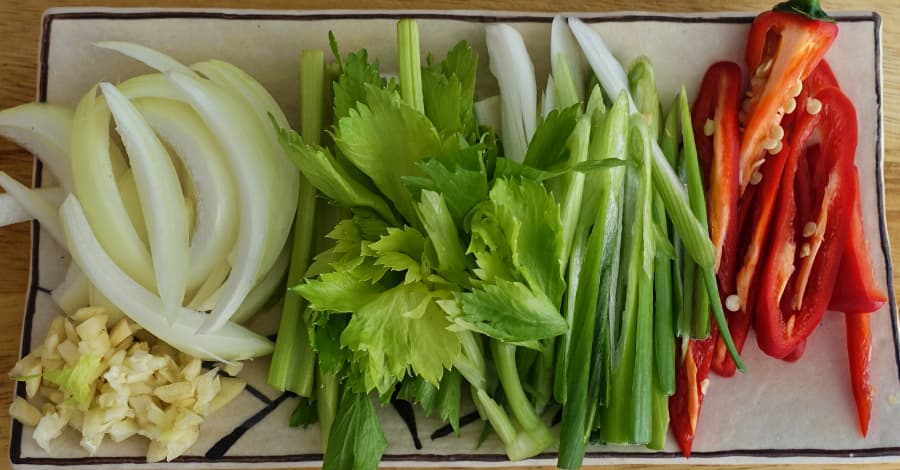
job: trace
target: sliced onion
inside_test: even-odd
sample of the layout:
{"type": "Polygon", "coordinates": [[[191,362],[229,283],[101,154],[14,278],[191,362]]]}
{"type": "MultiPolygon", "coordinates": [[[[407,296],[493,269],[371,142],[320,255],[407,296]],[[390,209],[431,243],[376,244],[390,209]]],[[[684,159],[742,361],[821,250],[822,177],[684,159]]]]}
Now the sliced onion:
{"type": "Polygon", "coordinates": [[[248,295],[240,307],[235,313],[231,320],[236,323],[242,324],[249,320],[279,291],[284,294],[285,278],[290,261],[292,245],[287,243],[271,268],[248,295]]]}
{"type": "Polygon", "coordinates": [[[185,296],[189,261],[189,236],[187,216],[178,176],[170,156],[149,125],[134,105],[114,86],[108,83],[100,83],[101,89],[117,125],[117,130],[123,141],[132,169],[147,229],[154,270],[157,282],[157,291],[162,299],[164,315],[174,322],[185,296]]]}
{"type": "Polygon", "coordinates": [[[187,307],[199,311],[208,311],[213,308],[217,300],[220,289],[230,272],[232,266],[226,261],[219,261],[218,265],[212,270],[206,280],[199,287],[193,295],[187,307]]]}
{"type": "Polygon", "coordinates": [[[143,286],[155,291],[155,275],[149,251],[130,221],[116,183],[116,176],[110,156],[109,124],[110,116],[108,108],[96,100],[96,86],[86,94],[77,107],[72,130],[71,156],[75,193],[84,204],[87,218],[96,229],[101,244],[118,266],[143,286]]]}
{"type": "Polygon", "coordinates": [[[211,272],[228,254],[234,244],[238,228],[237,197],[234,180],[222,149],[198,115],[187,105],[169,100],[147,98],[135,102],[141,113],[160,138],[169,145],[180,158],[196,192],[196,220],[190,246],[190,263],[188,277],[188,290],[195,289],[209,277],[211,272]]]}
{"type": "MultiPolygon", "coordinates": [[[[9,193],[0,194],[0,227],[28,221],[34,219],[34,216],[24,207],[9,193]]],[[[61,204],[67,193],[61,187],[51,186],[31,189],[34,195],[44,200],[53,207],[57,207],[61,204]]]]}
{"type": "Polygon", "coordinates": [[[69,316],[74,315],[77,310],[81,308],[89,305],[89,282],[87,278],[74,262],[70,263],[63,280],[50,294],[51,298],[61,310],[69,316]]]}
{"type": "Polygon", "coordinates": [[[145,244],[149,244],[146,224],[142,212],[137,188],[132,171],[129,169],[118,179],[117,183],[121,197],[127,213],[139,237],[145,244]]]}
{"type": "Polygon", "coordinates": [[[194,74],[191,69],[177,61],[167,55],[146,46],[134,43],[119,41],[102,41],[93,44],[97,47],[113,50],[140,61],[154,69],[163,72],[167,72],[172,71],[187,74],[194,74]]]}
{"type": "Polygon", "coordinates": [[[118,266],[104,250],[87,220],[86,215],[77,197],[71,194],[61,206],[61,216],[70,251],[74,260],[95,287],[130,318],[156,337],[183,352],[205,360],[224,360],[237,361],[270,354],[273,349],[272,343],[267,339],[231,322],[227,322],[215,333],[196,333],[204,322],[205,316],[195,311],[180,307],[177,323],[171,325],[158,313],[164,309],[161,299],[141,286],[118,266]]]}
{"type": "Polygon", "coordinates": [[[65,246],[65,240],[60,226],[57,207],[52,204],[38,193],[19,182],[4,172],[0,170],[0,186],[40,223],[43,229],[58,243],[62,246],[65,246]]]}
{"type": "MultiPolygon", "coordinates": [[[[277,180],[277,169],[272,158],[273,152],[262,128],[246,105],[217,86],[204,80],[177,73],[169,73],[168,77],[189,99],[193,108],[199,113],[209,128],[222,144],[232,169],[239,195],[239,231],[234,251],[232,270],[224,285],[224,293],[203,326],[203,332],[214,331],[223,326],[237,309],[255,284],[269,240],[284,240],[287,235],[273,232],[272,222],[274,201],[280,197],[282,188],[274,188],[272,182],[277,180]],[[260,158],[247,158],[254,155],[260,158]]],[[[290,229],[290,222],[283,224],[285,232],[290,229]]]]}
{"type": "Polygon", "coordinates": [[[54,104],[33,102],[0,111],[0,134],[22,146],[42,161],[67,192],[71,192],[74,188],[69,150],[74,112],[71,108],[54,104]]]}
{"type": "Polygon", "coordinates": [[[176,88],[172,84],[163,74],[157,73],[138,76],[129,79],[116,86],[120,92],[130,99],[134,100],[141,98],[163,98],[178,101],[187,102],[186,97],[176,88]]]}
{"type": "Polygon", "coordinates": [[[275,198],[273,208],[274,212],[271,224],[274,235],[282,238],[270,238],[260,269],[260,278],[266,274],[279,255],[290,232],[293,216],[296,210],[299,191],[299,171],[289,160],[279,142],[277,132],[269,117],[270,114],[282,128],[290,127],[285,115],[271,94],[256,80],[238,67],[222,61],[211,60],[191,65],[194,69],[201,72],[214,83],[231,93],[242,98],[245,104],[253,110],[270,143],[270,147],[276,152],[272,155],[279,179],[280,196],[275,198]]]}

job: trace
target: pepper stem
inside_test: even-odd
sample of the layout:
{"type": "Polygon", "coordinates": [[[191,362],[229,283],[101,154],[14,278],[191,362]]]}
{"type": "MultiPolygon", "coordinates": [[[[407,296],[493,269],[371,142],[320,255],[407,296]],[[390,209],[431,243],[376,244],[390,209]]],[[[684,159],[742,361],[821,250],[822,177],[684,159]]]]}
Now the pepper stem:
{"type": "Polygon", "coordinates": [[[820,6],[819,0],[789,0],[778,4],[772,10],[777,11],[799,14],[812,20],[835,22],[834,18],[828,15],[820,6]]]}

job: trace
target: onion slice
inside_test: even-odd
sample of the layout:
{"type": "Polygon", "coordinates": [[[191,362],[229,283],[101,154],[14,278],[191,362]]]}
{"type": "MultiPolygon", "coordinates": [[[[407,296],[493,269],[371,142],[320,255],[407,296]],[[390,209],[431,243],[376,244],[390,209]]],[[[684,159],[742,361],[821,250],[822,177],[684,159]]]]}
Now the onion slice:
{"type": "Polygon", "coordinates": [[[118,267],[100,244],[89,224],[82,206],[76,196],[70,195],[61,206],[61,218],[72,257],[93,285],[130,318],[156,337],[181,351],[205,360],[222,360],[237,361],[266,355],[272,353],[273,345],[269,340],[245,328],[230,322],[225,322],[220,330],[213,334],[200,334],[196,333],[206,318],[198,312],[180,307],[177,322],[171,325],[158,313],[164,309],[161,299],[140,285],[118,267]]]}
{"type": "MultiPolygon", "coordinates": [[[[255,284],[269,239],[287,238],[284,234],[272,233],[272,206],[277,197],[287,197],[279,194],[283,188],[274,188],[272,182],[277,180],[277,170],[271,158],[264,157],[272,154],[265,132],[246,105],[219,87],[205,80],[178,73],[169,73],[169,80],[187,96],[192,106],[200,115],[209,128],[222,144],[232,169],[239,195],[239,213],[240,221],[231,272],[223,287],[223,292],[211,314],[203,324],[202,332],[215,331],[223,326],[239,307],[255,284]]],[[[286,223],[285,231],[290,229],[290,223],[286,223]]]]}
{"type": "Polygon", "coordinates": [[[78,309],[89,305],[89,293],[90,285],[87,278],[74,261],[70,263],[63,280],[50,294],[51,298],[62,311],[70,316],[74,315],[78,309]]]}
{"type": "Polygon", "coordinates": [[[185,104],[163,99],[146,98],[135,102],[137,108],[162,141],[168,144],[182,162],[194,187],[196,204],[196,220],[190,245],[187,285],[188,291],[197,288],[209,277],[214,268],[225,259],[234,244],[238,228],[237,197],[233,178],[222,148],[197,114],[185,104]]]}
{"type": "Polygon", "coordinates": [[[99,241],[117,265],[143,286],[155,291],[156,285],[153,266],[148,249],[131,223],[116,182],[117,175],[111,158],[109,132],[110,116],[108,108],[102,103],[97,103],[95,86],[83,97],[76,110],[72,131],[71,157],[75,193],[84,204],[87,218],[96,229],[99,241]]]}
{"type": "MultiPolygon", "coordinates": [[[[34,219],[34,216],[24,207],[9,193],[0,194],[0,227],[28,221],[34,219]]],[[[59,207],[63,200],[67,194],[61,187],[51,186],[31,189],[34,195],[44,200],[53,207],[59,207]]]]}
{"type": "Polygon", "coordinates": [[[290,262],[292,248],[292,244],[286,244],[275,263],[249,294],[233,316],[231,320],[236,323],[243,324],[249,320],[262,309],[265,304],[280,290],[284,293],[285,278],[290,262]]]}
{"type": "Polygon", "coordinates": [[[58,243],[62,246],[65,246],[65,239],[63,236],[59,221],[57,208],[35,191],[19,182],[4,172],[0,170],[0,186],[40,223],[42,228],[58,243]]]}
{"type": "Polygon", "coordinates": [[[160,72],[177,72],[192,75],[193,71],[188,67],[175,60],[167,55],[149,47],[135,43],[120,41],[103,41],[94,43],[94,46],[115,51],[139,61],[160,72]]]}
{"type": "Polygon", "coordinates": [[[146,225],[154,270],[157,282],[157,291],[162,299],[163,307],[162,313],[173,323],[185,296],[189,260],[189,235],[184,200],[178,177],[171,158],[163,145],[137,109],[116,87],[108,83],[100,83],[101,89],[116,123],[130,162],[146,225]]]}
{"type": "Polygon", "coordinates": [[[265,133],[274,152],[271,156],[277,169],[279,179],[280,195],[273,200],[273,213],[270,227],[277,238],[270,237],[260,269],[259,276],[264,276],[275,262],[290,233],[293,217],[296,210],[299,191],[299,171],[290,161],[279,142],[276,128],[272,125],[269,115],[283,128],[290,128],[290,123],[273,97],[258,81],[236,66],[219,60],[212,60],[191,65],[194,69],[204,74],[214,83],[234,95],[242,98],[245,104],[251,108],[265,133]]]}
{"type": "Polygon", "coordinates": [[[74,111],[69,107],[46,103],[33,102],[0,111],[0,134],[25,148],[44,163],[63,188],[69,193],[74,190],[71,162],[69,156],[69,149],[74,111]]]}

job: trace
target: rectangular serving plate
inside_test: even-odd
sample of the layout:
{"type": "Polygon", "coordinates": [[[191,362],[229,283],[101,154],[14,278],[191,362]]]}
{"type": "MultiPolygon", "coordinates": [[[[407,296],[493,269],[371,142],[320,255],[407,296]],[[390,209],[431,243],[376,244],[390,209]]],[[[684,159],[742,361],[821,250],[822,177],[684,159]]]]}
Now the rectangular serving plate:
{"type": "MultiPolygon", "coordinates": [[[[857,162],[860,173],[866,232],[879,278],[890,291],[890,303],[874,317],[872,378],[876,393],[868,439],[859,437],[849,384],[841,315],[830,312],[809,341],[803,360],[792,365],[763,356],[750,338],[744,353],[748,373],[727,380],[712,376],[690,464],[824,463],[900,461],[900,348],[884,203],[881,89],[881,19],[876,13],[839,14],[840,36],[827,56],[842,86],[856,106],[860,123],[857,162]]],[[[333,30],[343,53],[365,47],[372,57],[380,58],[383,73],[396,72],[395,21],[407,16],[420,20],[422,49],[439,57],[459,40],[466,39],[480,55],[478,97],[496,95],[496,87],[488,69],[482,27],[493,22],[509,22],[521,31],[532,55],[539,83],[547,77],[551,15],[514,12],[427,11],[320,11],[190,10],[65,8],[49,10],[44,17],[40,54],[38,99],[73,105],[97,81],[117,82],[150,70],[128,58],[90,46],[98,40],[128,40],[154,47],[186,63],[213,58],[229,61],[247,70],[269,89],[295,123],[298,115],[298,59],[301,48],[328,48],[327,31],[333,30]]],[[[297,398],[268,389],[265,380],[268,358],[247,364],[243,374],[250,386],[228,409],[213,416],[202,426],[201,438],[185,456],[171,463],[144,464],[146,441],[137,437],[119,444],[104,443],[93,458],[78,446],[78,435],[70,429],[55,442],[50,456],[35,445],[29,428],[13,423],[9,457],[16,468],[95,467],[187,468],[198,467],[316,467],[321,465],[320,439],[315,425],[305,430],[286,427],[297,398]]],[[[707,66],[718,59],[740,62],[752,14],[660,14],[629,12],[579,15],[600,32],[618,58],[626,64],[639,55],[648,55],[655,65],[662,102],[668,104],[683,83],[692,97],[707,66]]],[[[493,437],[477,450],[475,443],[482,426],[476,422],[463,427],[462,436],[430,437],[441,425],[415,411],[413,431],[395,407],[379,409],[390,444],[383,464],[404,467],[555,465],[555,453],[518,463],[508,463],[499,441],[493,437]]],[[[60,281],[68,261],[67,254],[33,224],[32,261],[23,332],[22,356],[42,341],[50,320],[60,313],[47,294],[60,281]]],[[[663,452],[650,452],[637,447],[595,446],[589,448],[585,465],[636,463],[686,463],[671,437],[663,452]]],[[[277,307],[260,315],[251,325],[262,333],[276,332],[277,307]]],[[[40,186],[52,178],[36,161],[33,184],[40,186]]],[[[19,383],[16,394],[24,397],[24,385],[19,383]]],[[[464,404],[463,414],[475,410],[464,404]]]]}

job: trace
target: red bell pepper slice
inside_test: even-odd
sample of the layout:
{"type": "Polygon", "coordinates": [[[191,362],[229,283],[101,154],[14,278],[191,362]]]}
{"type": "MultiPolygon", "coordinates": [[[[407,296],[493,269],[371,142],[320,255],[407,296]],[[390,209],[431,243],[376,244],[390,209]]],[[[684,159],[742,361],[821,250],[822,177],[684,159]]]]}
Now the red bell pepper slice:
{"type": "Polygon", "coordinates": [[[692,108],[692,122],[698,155],[706,186],[708,219],[711,238],[716,248],[715,270],[720,285],[734,291],[733,283],[737,231],[739,151],[740,139],[737,118],[740,98],[741,76],[740,66],[732,62],[717,62],[709,67],[701,83],[700,90],[692,108]]]}
{"type": "MultiPolygon", "coordinates": [[[[743,263],[736,275],[737,292],[741,307],[739,312],[728,313],[729,327],[736,346],[741,351],[753,321],[754,297],[752,293],[756,282],[759,261],[767,256],[766,248],[769,235],[769,229],[788,150],[784,147],[778,155],[768,157],[767,162],[758,169],[760,176],[756,184],[751,184],[740,199],[738,210],[740,240],[738,245],[737,256],[743,263]]],[[[828,63],[823,59],[805,81],[801,93],[798,97],[798,102],[803,103],[827,88],[838,87],[838,83],[828,63]]],[[[720,340],[716,345],[713,357],[712,370],[717,374],[724,377],[731,377],[736,373],[736,367],[732,360],[727,356],[724,343],[720,340]]],[[[785,117],[784,124],[785,133],[791,134],[797,117],[804,113],[794,113],[785,117]]],[[[804,350],[802,346],[783,359],[796,362],[802,355],[804,350]]],[[[868,260],[867,254],[861,260],[868,260]]]]}
{"type": "Polygon", "coordinates": [[[778,130],[784,115],[804,107],[795,100],[801,89],[796,84],[803,82],[815,68],[837,36],[838,28],[818,7],[818,0],[795,1],[782,3],[771,11],[760,14],[754,21],[749,35],[745,59],[752,76],[749,96],[742,106],[742,115],[745,128],[740,150],[740,185],[742,194],[746,188],[755,169],[766,156],[767,152],[775,154],[778,148],[773,142],[781,141],[778,130]]]}
{"type": "Polygon", "coordinates": [[[857,408],[860,432],[862,436],[866,437],[871,414],[873,395],[873,388],[870,382],[870,367],[872,344],[869,313],[846,313],[845,322],[850,375],[852,390],[857,408]]]}
{"type": "Polygon", "coordinates": [[[853,186],[858,184],[854,168],[854,159],[857,141],[856,115],[852,103],[836,88],[828,88],[816,96],[822,106],[817,114],[804,113],[798,120],[792,136],[778,197],[777,209],[771,234],[771,250],[761,268],[755,323],[758,343],[762,351],[776,358],[784,358],[797,348],[819,324],[831,297],[848,233],[848,221],[852,211],[853,186]]]}
{"type": "Polygon", "coordinates": [[[789,362],[797,362],[801,358],[805,351],[807,342],[806,340],[803,340],[792,352],[783,358],[784,361],[789,362]]]}
{"type": "Polygon", "coordinates": [[[858,185],[854,186],[852,213],[849,222],[849,232],[839,270],[841,280],[835,287],[828,306],[829,310],[844,312],[874,312],[880,309],[887,301],[887,297],[878,280],[869,253],[869,248],[864,229],[859,189],[858,185]]]}
{"type": "Polygon", "coordinates": [[[688,340],[676,365],[676,387],[675,392],[669,399],[669,410],[672,429],[677,442],[683,454],[686,458],[690,457],[693,442],[708,381],[713,349],[716,340],[717,332],[713,323],[711,334],[708,338],[702,340],[692,339],[688,340]]]}

